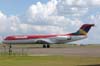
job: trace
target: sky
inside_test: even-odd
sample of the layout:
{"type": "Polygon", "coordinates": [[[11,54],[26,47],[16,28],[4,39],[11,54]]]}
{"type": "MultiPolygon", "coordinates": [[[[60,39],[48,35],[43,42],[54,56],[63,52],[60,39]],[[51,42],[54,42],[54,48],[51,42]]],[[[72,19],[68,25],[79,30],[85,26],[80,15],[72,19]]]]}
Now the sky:
{"type": "Polygon", "coordinates": [[[91,24],[95,24],[95,27],[91,29],[89,33],[88,34],[88,38],[77,42],[75,43],[82,43],[87,44],[85,43],[94,44],[99,44],[100,42],[100,34],[99,36],[100,30],[100,11],[100,0],[0,0],[0,40],[2,40],[5,36],[12,35],[21,35],[38,34],[56,34],[69,33],[77,31],[83,23],[84,24],[88,23],[91,24]]]}
{"type": "MultiPolygon", "coordinates": [[[[38,0],[28,0],[30,1],[24,0],[0,0],[0,10],[1,10],[8,15],[14,15],[21,14],[19,15],[23,14],[23,12],[27,10],[29,6],[32,6],[30,5],[34,4],[38,2],[38,0]]],[[[49,0],[40,0],[40,2],[45,3],[49,0]]]]}

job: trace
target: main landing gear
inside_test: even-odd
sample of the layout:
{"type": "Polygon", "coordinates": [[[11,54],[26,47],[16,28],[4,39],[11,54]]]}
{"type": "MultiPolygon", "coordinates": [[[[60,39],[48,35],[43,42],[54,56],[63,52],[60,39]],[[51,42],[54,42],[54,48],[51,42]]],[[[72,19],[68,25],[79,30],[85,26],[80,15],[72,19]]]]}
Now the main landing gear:
{"type": "Polygon", "coordinates": [[[50,48],[50,45],[48,44],[43,44],[43,48],[50,48]]]}

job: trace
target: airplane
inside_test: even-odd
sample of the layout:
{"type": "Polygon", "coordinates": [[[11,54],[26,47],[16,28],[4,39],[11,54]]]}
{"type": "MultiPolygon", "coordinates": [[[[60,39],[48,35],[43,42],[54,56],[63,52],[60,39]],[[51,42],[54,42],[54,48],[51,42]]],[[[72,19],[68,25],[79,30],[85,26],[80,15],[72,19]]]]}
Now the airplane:
{"type": "Polygon", "coordinates": [[[8,36],[4,38],[3,43],[6,44],[43,44],[43,48],[50,48],[50,45],[53,44],[64,44],[70,42],[79,40],[87,38],[87,34],[93,25],[94,27],[94,24],[83,24],[78,31],[74,32],[75,33],[63,34],[53,34],[49,35],[51,34],[45,35],[18,35],[8,36]]]}

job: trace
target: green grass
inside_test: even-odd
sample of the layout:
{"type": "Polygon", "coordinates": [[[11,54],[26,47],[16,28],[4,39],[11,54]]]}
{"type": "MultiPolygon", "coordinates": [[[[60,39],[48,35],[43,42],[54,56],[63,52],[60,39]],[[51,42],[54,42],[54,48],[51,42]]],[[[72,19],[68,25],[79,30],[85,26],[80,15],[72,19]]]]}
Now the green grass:
{"type": "Polygon", "coordinates": [[[100,57],[86,57],[72,56],[0,56],[0,66],[75,66],[80,65],[95,64],[99,64],[100,62],[100,57]]]}

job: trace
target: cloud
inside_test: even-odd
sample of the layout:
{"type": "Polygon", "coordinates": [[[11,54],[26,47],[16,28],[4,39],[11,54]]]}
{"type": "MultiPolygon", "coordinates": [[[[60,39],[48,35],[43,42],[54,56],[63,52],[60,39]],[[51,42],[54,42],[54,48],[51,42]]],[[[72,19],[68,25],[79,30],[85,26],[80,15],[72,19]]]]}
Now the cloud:
{"type": "Polygon", "coordinates": [[[92,0],[93,5],[100,5],[100,0],[92,0]]]}
{"type": "Polygon", "coordinates": [[[0,11],[0,32],[4,32],[6,29],[6,27],[5,24],[6,26],[7,16],[0,11]]]}
{"type": "MultiPolygon", "coordinates": [[[[76,26],[74,27],[78,27],[83,23],[81,21],[76,18],[72,20],[71,19],[66,17],[66,16],[68,14],[64,13],[65,15],[58,15],[62,13],[58,11],[60,10],[64,11],[57,6],[61,6],[60,5],[64,7],[64,8],[67,7],[60,4],[62,3],[59,4],[59,1],[55,0],[50,0],[52,1],[47,2],[49,3],[43,4],[39,2],[37,2],[37,3],[30,6],[28,11],[27,15],[29,19],[28,20],[29,23],[27,24],[31,24],[38,25],[37,28],[41,28],[39,27],[43,28],[41,27],[45,26],[45,31],[49,30],[48,29],[48,25],[50,29],[51,27],[51,31],[48,32],[51,33],[64,33],[62,32],[66,33],[64,32],[70,32],[70,29],[66,29],[66,26],[71,27],[76,26]],[[60,29],[61,27],[61,31],[58,31],[58,28],[60,29]],[[78,22],[76,22],[77,19],[78,22]],[[55,28],[56,26],[57,28],[55,28]]],[[[77,7],[76,9],[77,13],[78,13],[77,7]]],[[[44,29],[41,29],[41,32],[43,30],[44,32],[44,29]]],[[[79,14],[75,14],[73,15],[77,15],[79,14]]],[[[74,11],[76,10],[74,9],[73,9],[74,11]]]]}
{"type": "MultiPolygon", "coordinates": [[[[8,33],[7,34],[27,33],[28,32],[32,33],[33,32],[34,34],[33,30],[37,31],[35,32],[38,33],[40,34],[41,32],[46,33],[61,33],[65,32],[64,33],[72,31],[70,29],[66,28],[66,26],[72,28],[73,26],[77,28],[83,23],[77,18],[71,19],[65,16],[69,13],[63,13],[66,15],[59,15],[62,13],[60,12],[61,10],[63,11],[65,10],[60,9],[59,5],[60,7],[60,5],[63,6],[64,9],[66,6],[61,4],[63,3],[59,1],[61,0],[56,1],[58,0],[52,0],[48,1],[48,2],[44,4],[40,2],[37,2],[37,3],[30,6],[27,13],[27,18],[26,20],[25,18],[26,22],[21,22],[24,21],[19,18],[21,17],[14,15],[16,16],[8,16],[5,14],[1,12],[1,16],[0,14],[1,17],[0,17],[2,21],[0,21],[1,23],[2,26],[0,26],[1,30],[0,28],[1,33],[5,32],[6,30],[10,30],[6,32],[8,33]],[[40,29],[41,28],[43,29],[40,29]]],[[[78,8],[74,7],[73,8],[72,7],[70,11],[69,9],[70,15],[72,12],[74,16],[78,15],[79,17],[80,13],[79,12],[78,14],[79,10],[78,8]],[[76,13],[73,13],[74,12],[76,13]]],[[[82,12],[81,15],[83,12],[84,9],[81,11],[80,12],[82,12]]],[[[23,16],[22,17],[23,19],[23,16]]]]}
{"type": "Polygon", "coordinates": [[[15,16],[11,16],[8,18],[9,22],[9,23],[11,27],[10,26],[11,31],[15,32],[18,31],[20,23],[20,21],[19,17],[15,16]]]}
{"type": "Polygon", "coordinates": [[[12,34],[17,32],[19,27],[20,21],[19,17],[15,16],[8,16],[2,12],[0,10],[0,35],[12,34]]]}
{"type": "Polygon", "coordinates": [[[64,4],[66,3],[66,5],[70,5],[73,6],[71,5],[78,6],[83,6],[81,7],[88,6],[92,6],[90,5],[95,6],[100,5],[100,0],[62,0],[64,1],[60,0],[58,1],[61,2],[64,4]]]}
{"type": "Polygon", "coordinates": [[[32,19],[39,18],[45,18],[50,15],[54,14],[56,11],[56,7],[57,1],[55,0],[51,0],[53,1],[50,1],[46,4],[42,4],[41,2],[37,2],[37,3],[30,6],[29,9],[28,15],[31,16],[32,19]]]}

